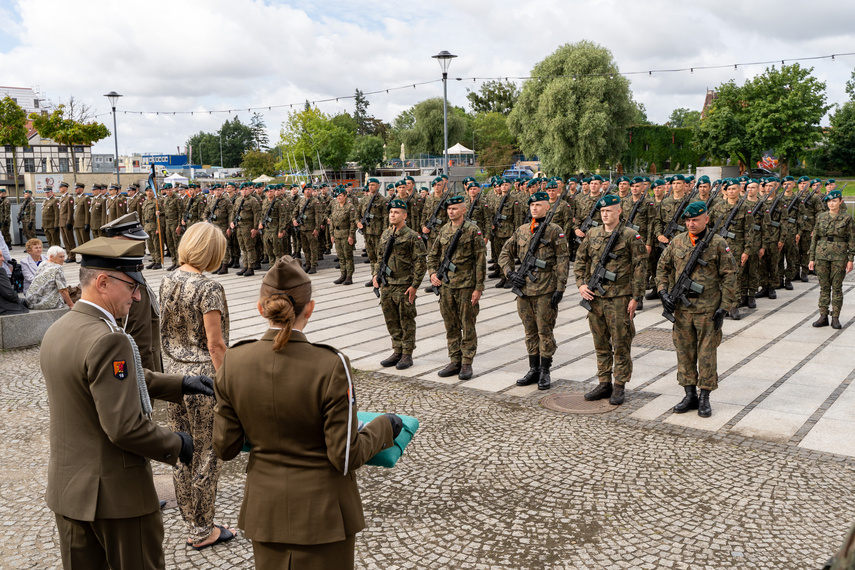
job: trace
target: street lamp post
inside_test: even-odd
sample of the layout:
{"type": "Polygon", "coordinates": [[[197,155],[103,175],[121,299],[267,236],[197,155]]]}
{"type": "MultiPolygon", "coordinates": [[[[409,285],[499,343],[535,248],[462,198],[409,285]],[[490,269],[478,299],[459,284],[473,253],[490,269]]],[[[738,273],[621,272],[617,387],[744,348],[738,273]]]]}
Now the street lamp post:
{"type": "Polygon", "coordinates": [[[442,70],[443,92],[443,114],[444,136],[444,170],[450,177],[450,170],[448,154],[448,136],[447,113],[447,72],[452,59],[458,57],[445,50],[431,57],[438,60],[442,70]]]}
{"type": "Polygon", "coordinates": [[[118,99],[122,96],[114,91],[112,91],[104,96],[107,97],[111,104],[114,122],[114,129],[113,133],[115,146],[115,165],[117,180],[117,184],[120,185],[120,177],[118,157],[118,148],[116,122],[116,107],[118,99]]]}

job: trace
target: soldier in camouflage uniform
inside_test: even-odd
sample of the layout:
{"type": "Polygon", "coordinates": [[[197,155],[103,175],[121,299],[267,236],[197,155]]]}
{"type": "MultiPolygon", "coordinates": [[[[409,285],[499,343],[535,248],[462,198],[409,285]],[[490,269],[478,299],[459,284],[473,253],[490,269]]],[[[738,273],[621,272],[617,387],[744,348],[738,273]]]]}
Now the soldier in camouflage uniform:
{"type": "Polygon", "coordinates": [[[465,198],[466,212],[465,219],[475,223],[482,231],[482,236],[486,244],[491,239],[491,217],[490,212],[486,205],[486,199],[480,186],[474,181],[468,182],[467,195],[465,198]]]}
{"type": "MultiPolygon", "coordinates": [[[[376,273],[377,267],[382,253],[379,249],[380,238],[386,225],[386,209],[387,199],[379,193],[380,182],[375,178],[369,178],[368,183],[368,193],[362,197],[357,210],[357,226],[363,233],[366,250],[371,267],[372,274],[376,273]],[[361,223],[367,216],[367,224],[361,223]]],[[[374,286],[370,279],[364,286],[374,286]]]]}
{"type": "Polygon", "coordinates": [[[421,227],[420,231],[426,236],[428,246],[434,240],[430,239],[436,237],[436,231],[431,236],[431,231],[427,226],[428,221],[438,206],[437,218],[438,222],[434,229],[435,231],[449,220],[443,204],[440,204],[443,199],[444,190],[446,183],[441,177],[436,177],[432,182],[432,186],[433,192],[423,199],[422,220],[418,223],[421,227]]]}
{"type": "MultiPolygon", "coordinates": [[[[779,287],[789,290],[793,290],[792,281],[798,277],[799,255],[799,244],[800,238],[798,220],[798,206],[794,206],[788,216],[786,209],[793,201],[801,190],[797,191],[794,187],[796,182],[789,176],[784,178],[784,194],[781,201],[780,208],[782,213],[781,218],[781,240],[784,244],[779,259],[779,273],[781,281],[779,287]]],[[[802,180],[802,186],[806,188],[807,180],[802,180]]]]}
{"type": "Polygon", "coordinates": [[[748,274],[748,289],[753,297],[768,296],[768,289],[758,291],[761,285],[762,279],[761,265],[763,258],[767,256],[773,245],[770,241],[767,209],[772,204],[768,200],[758,207],[759,202],[763,197],[760,192],[761,188],[766,184],[766,179],[753,183],[749,183],[746,187],[746,199],[745,203],[749,211],[754,212],[753,218],[754,245],[746,266],[748,274]]]}
{"type": "Polygon", "coordinates": [[[799,268],[796,277],[803,282],[808,282],[809,271],[808,267],[811,238],[817,219],[818,214],[824,211],[821,190],[822,183],[820,179],[808,180],[810,187],[805,193],[798,205],[798,225],[800,238],[798,244],[799,259],[798,257],[799,268]]]}
{"type": "MultiPolygon", "coordinates": [[[[654,200],[648,197],[644,191],[645,185],[641,177],[629,180],[629,193],[627,197],[621,200],[621,218],[625,225],[636,231],[640,235],[646,251],[644,266],[644,273],[645,289],[648,282],[650,269],[648,258],[655,246],[651,236],[652,215],[655,211],[654,200]],[[629,217],[638,200],[642,201],[636,210],[635,216],[630,225],[629,217]]],[[[641,296],[636,297],[637,305],[635,310],[643,310],[643,291],[641,296]]]]}
{"type": "Polygon", "coordinates": [[[314,188],[308,184],[304,189],[304,195],[298,204],[292,224],[300,233],[302,249],[305,254],[304,267],[308,274],[315,274],[318,261],[319,249],[318,237],[320,233],[320,227],[323,223],[324,217],[323,207],[314,194],[314,188]]]}
{"type": "MultiPolygon", "coordinates": [[[[300,199],[299,193],[301,188],[298,183],[293,183],[290,189],[290,195],[288,200],[289,216],[292,220],[296,218],[300,199]]],[[[292,256],[296,259],[301,259],[301,244],[299,232],[299,228],[292,225],[287,238],[291,241],[292,256]]]]}
{"type": "Polygon", "coordinates": [[[621,405],[625,398],[625,384],[629,382],[632,374],[631,344],[635,335],[634,318],[639,298],[643,295],[646,283],[646,271],[647,251],[643,237],[635,230],[623,224],[621,200],[618,196],[606,195],[599,200],[599,208],[603,225],[591,229],[578,249],[574,269],[576,283],[582,297],[590,302],[591,308],[587,316],[597,356],[597,374],[599,382],[597,387],[585,394],[585,399],[591,401],[609,398],[612,405],[621,405]],[[604,280],[602,284],[605,293],[590,289],[588,283],[601,258],[614,231],[621,232],[611,251],[615,257],[608,260],[605,268],[616,275],[614,281],[604,280]]]}
{"type": "Polygon", "coordinates": [[[441,378],[456,375],[463,381],[472,378],[472,364],[477,348],[476,318],[479,311],[479,301],[483,291],[486,272],[486,252],[482,231],[475,224],[465,221],[465,205],[463,196],[452,196],[447,202],[448,223],[441,227],[438,238],[434,241],[427,259],[427,265],[433,287],[440,287],[440,311],[445,325],[450,363],[437,373],[441,378]],[[450,261],[455,267],[447,276],[448,281],[441,281],[436,274],[448,252],[449,245],[458,229],[462,232],[455,251],[451,252],[450,261]]]}
{"type": "Polygon", "coordinates": [[[240,195],[232,206],[232,215],[228,233],[236,233],[241,252],[243,256],[243,266],[237,275],[246,276],[254,276],[253,268],[257,262],[255,240],[258,234],[258,226],[260,222],[261,210],[259,203],[251,196],[252,188],[248,186],[242,186],[240,195]]]}
{"type": "Polygon", "coordinates": [[[724,238],[715,234],[701,257],[705,264],[698,264],[689,277],[704,288],[702,293],[691,292],[688,296],[692,304],[688,307],[670,296],[668,288],[682,274],[694,248],[706,235],[709,219],[704,202],[694,202],[686,207],[682,217],[687,231],[676,234],[662,254],[657,267],[657,289],[665,309],[673,314],[675,319],[672,335],[677,354],[678,365],[677,378],[686,395],[674,408],[674,413],[683,413],[696,408],[700,417],[709,417],[712,411],[709,399],[711,391],[718,387],[717,349],[721,341],[721,326],[724,316],[735,307],[737,266],[724,238]]]}
{"type": "MultiPolygon", "coordinates": [[[[232,207],[231,202],[223,187],[216,185],[213,189],[214,196],[213,200],[208,203],[203,213],[203,219],[208,222],[213,224],[221,231],[228,242],[229,236],[229,225],[232,219],[232,207]]],[[[230,249],[226,247],[224,257],[220,268],[214,273],[220,275],[227,274],[232,262],[230,249]]],[[[177,252],[174,259],[177,261],[177,252]]]]}
{"type": "Polygon", "coordinates": [[[52,187],[49,186],[45,188],[46,198],[42,206],[42,226],[48,243],[48,247],[56,246],[60,246],[59,219],[59,203],[53,191],[52,187]]]}
{"type": "Polygon", "coordinates": [[[332,191],[328,184],[321,187],[318,199],[322,206],[324,213],[324,221],[320,229],[319,246],[319,259],[323,259],[323,254],[330,254],[333,246],[333,238],[331,230],[326,223],[327,214],[330,210],[331,205],[333,201],[332,191]]]}
{"type": "Polygon", "coordinates": [[[7,196],[7,191],[5,187],[0,189],[0,231],[2,234],[5,242],[10,249],[12,245],[10,227],[11,229],[11,203],[7,196]]]}
{"type": "Polygon", "coordinates": [[[262,216],[258,228],[262,235],[265,255],[264,258],[270,265],[275,264],[276,260],[283,255],[280,237],[280,219],[282,211],[282,204],[276,196],[277,190],[276,185],[268,185],[265,190],[266,195],[261,205],[262,216]]]}
{"type": "Polygon", "coordinates": [[[76,183],[75,188],[73,226],[76,241],[78,245],[88,242],[90,239],[90,220],[91,197],[84,193],[84,183],[76,183]]]}
{"type": "Polygon", "coordinates": [[[401,371],[413,365],[412,355],[415,348],[417,312],[415,302],[418,289],[426,271],[426,248],[419,234],[406,225],[407,210],[404,201],[397,199],[389,201],[389,225],[380,238],[381,258],[389,245],[390,240],[394,240],[388,257],[386,274],[387,284],[381,287],[377,279],[380,264],[372,265],[372,282],[374,287],[380,289],[380,303],[387,329],[391,337],[393,353],[381,362],[382,367],[394,366],[401,371]]]}
{"type": "Polygon", "coordinates": [[[343,187],[339,187],[335,190],[333,200],[328,211],[327,225],[332,233],[335,243],[336,255],[338,256],[341,273],[339,278],[332,283],[336,284],[351,285],[354,271],[353,249],[356,239],[357,212],[352,202],[348,200],[346,189],[343,187]]]}
{"type": "MultiPolygon", "coordinates": [[[[544,221],[550,209],[549,196],[546,192],[537,192],[528,199],[533,221],[531,225],[519,226],[510,239],[506,240],[499,256],[499,264],[509,283],[522,291],[523,295],[517,298],[517,310],[523,324],[530,369],[525,376],[517,381],[517,385],[524,386],[537,382],[539,391],[551,388],[550,370],[556,346],[553,330],[556,322],[558,305],[563,297],[569,273],[569,251],[564,230],[557,224],[551,222],[544,232],[543,237],[535,252],[538,259],[543,261],[545,266],[537,270],[537,280],[533,282],[514,271],[514,259],[524,257],[531,245],[532,235],[544,221]]],[[[567,205],[562,201],[558,208],[567,205]]]]}
{"type": "MultiPolygon", "coordinates": [[[[566,201],[562,200],[562,203],[556,207],[552,222],[560,227],[562,231],[565,235],[572,235],[574,212],[571,206],[566,201]]],[[[549,197],[549,201],[550,209],[560,197],[561,193],[560,183],[556,180],[548,182],[545,189],[549,197]]]]}
{"type": "Polygon", "coordinates": [[[709,212],[711,229],[721,220],[720,228],[724,229],[724,223],[730,215],[734,208],[738,208],[731,224],[728,229],[728,235],[726,239],[731,254],[736,261],[738,267],[737,278],[737,297],[739,301],[736,307],[731,311],[730,316],[733,320],[742,319],[737,307],[745,306],[756,308],[754,297],[755,291],[749,291],[748,260],[752,254],[757,254],[758,249],[753,230],[754,221],[745,202],[740,203],[740,195],[741,185],[739,179],[731,179],[721,183],[726,199],[718,203],[709,212]]]}
{"type": "Polygon", "coordinates": [[[581,227],[584,223],[589,213],[593,210],[592,219],[594,223],[591,227],[598,227],[602,222],[599,212],[595,207],[602,195],[602,187],[604,180],[601,176],[596,175],[590,178],[589,187],[589,193],[585,196],[579,199],[576,209],[574,223],[574,236],[580,240],[585,237],[585,232],[583,232],[581,227]]]}
{"type": "Polygon", "coordinates": [[[181,204],[179,199],[176,195],[171,183],[167,183],[163,185],[163,209],[161,213],[161,223],[164,230],[163,241],[168,253],[171,257],[171,263],[167,270],[170,271],[177,269],[178,255],[177,251],[178,241],[176,230],[178,226],[181,213],[181,204]]]}
{"type": "Polygon", "coordinates": [[[809,269],[816,272],[820,286],[819,307],[820,315],[818,320],[812,324],[816,327],[828,326],[828,308],[831,304],[831,326],[835,329],[841,329],[839,318],[843,300],[842,283],[846,273],[852,271],[855,254],[855,223],[849,214],[841,211],[842,195],[839,190],[828,192],[824,199],[830,211],[820,213],[815,225],[809,250],[809,269]]]}
{"type": "Polygon", "coordinates": [[[422,213],[424,209],[424,202],[418,192],[416,192],[412,177],[407,177],[395,184],[396,192],[397,197],[406,203],[408,209],[407,226],[417,232],[421,231],[421,223],[422,213]]]}
{"type": "Polygon", "coordinates": [[[186,190],[185,197],[183,204],[183,210],[179,224],[179,235],[185,233],[187,229],[200,220],[201,216],[200,206],[205,199],[196,191],[195,185],[191,184],[186,190]]]}
{"type": "Polygon", "coordinates": [[[781,253],[787,239],[784,231],[787,227],[781,223],[785,204],[783,202],[783,190],[778,188],[778,180],[772,179],[767,181],[764,189],[769,195],[766,201],[764,218],[761,230],[763,234],[762,242],[766,244],[766,251],[764,256],[760,258],[760,283],[761,289],[756,296],[777,299],[776,288],[780,286],[781,276],[779,270],[781,253]]]}
{"type": "MultiPolygon", "coordinates": [[[[495,242],[497,251],[501,253],[507,240],[513,235],[515,230],[520,224],[515,224],[520,217],[519,213],[522,208],[509,180],[505,179],[498,188],[497,195],[493,198],[491,228],[491,241],[495,242]]],[[[495,266],[490,267],[495,271],[487,276],[500,279],[495,288],[505,288],[506,280],[498,265],[498,257],[495,266]]]]}
{"type": "Polygon", "coordinates": [[[36,219],[36,204],[32,196],[32,190],[24,190],[24,200],[20,207],[17,220],[21,227],[25,242],[36,237],[36,229],[35,225],[36,219]]]}
{"type": "Polygon", "coordinates": [[[156,199],[152,187],[147,187],[145,193],[146,199],[141,203],[141,208],[143,213],[141,218],[145,231],[148,235],[147,245],[153,262],[146,266],[146,269],[162,269],[163,257],[162,243],[163,243],[161,227],[163,227],[163,221],[160,219],[163,214],[163,202],[161,198],[156,199]]]}

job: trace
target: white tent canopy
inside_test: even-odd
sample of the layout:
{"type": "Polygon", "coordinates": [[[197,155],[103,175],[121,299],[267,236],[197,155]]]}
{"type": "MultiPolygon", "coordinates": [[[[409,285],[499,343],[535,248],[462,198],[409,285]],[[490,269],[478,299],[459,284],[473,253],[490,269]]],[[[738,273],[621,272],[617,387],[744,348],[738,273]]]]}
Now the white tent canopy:
{"type": "Polygon", "coordinates": [[[474,151],[467,148],[458,142],[457,144],[448,149],[445,154],[451,155],[455,155],[474,154],[474,151]]]}
{"type": "Polygon", "coordinates": [[[164,182],[170,183],[174,185],[179,184],[190,182],[188,178],[180,175],[180,174],[175,173],[164,179],[164,182]]]}
{"type": "Polygon", "coordinates": [[[265,183],[269,182],[275,179],[267,175],[262,174],[262,175],[252,181],[254,183],[265,183]]]}

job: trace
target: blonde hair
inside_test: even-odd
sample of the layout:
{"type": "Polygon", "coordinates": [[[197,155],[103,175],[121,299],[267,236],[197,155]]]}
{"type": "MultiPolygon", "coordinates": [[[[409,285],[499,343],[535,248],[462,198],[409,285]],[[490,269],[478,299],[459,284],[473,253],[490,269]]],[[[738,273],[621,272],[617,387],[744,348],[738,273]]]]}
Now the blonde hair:
{"type": "Polygon", "coordinates": [[[34,238],[29,240],[28,240],[25,245],[25,249],[28,253],[31,252],[31,248],[35,246],[36,245],[42,245],[42,241],[40,239],[34,238]]]}
{"type": "Polygon", "coordinates": [[[212,271],[220,266],[224,257],[227,245],[226,238],[218,228],[209,222],[200,222],[191,226],[182,237],[178,250],[179,264],[187,264],[201,271],[212,271]]]}
{"type": "Polygon", "coordinates": [[[285,291],[262,296],[259,302],[261,306],[263,316],[277,326],[281,327],[274,341],[273,350],[277,351],[289,342],[294,321],[300,315],[311,300],[312,287],[310,282],[285,291]]]}

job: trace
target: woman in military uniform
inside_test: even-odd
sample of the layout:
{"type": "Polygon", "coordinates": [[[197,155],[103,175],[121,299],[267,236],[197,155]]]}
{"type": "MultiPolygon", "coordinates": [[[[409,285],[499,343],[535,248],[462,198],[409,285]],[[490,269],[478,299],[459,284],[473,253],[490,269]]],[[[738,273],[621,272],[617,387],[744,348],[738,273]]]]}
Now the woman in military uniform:
{"type": "Polygon", "coordinates": [[[392,414],[381,416],[359,429],[349,359],[331,347],[309,343],[304,331],[313,313],[312,282],[297,260],[283,255],[264,276],[257,309],[271,326],[259,340],[239,343],[227,351],[216,379],[217,406],[214,427],[214,450],[224,461],[234,458],[246,442],[251,442],[244,498],[237,524],[252,541],[256,568],[353,569],[355,536],[365,525],[354,471],[381,450],[390,446],[401,428],[401,419],[392,414]]]}
{"type": "Polygon", "coordinates": [[[835,190],[828,193],[822,200],[828,205],[828,212],[823,212],[818,216],[813,233],[809,251],[809,270],[816,272],[820,285],[819,308],[820,312],[819,319],[813,323],[814,328],[828,326],[829,302],[831,306],[831,326],[835,329],[841,329],[839,318],[843,300],[842,284],[844,276],[852,270],[855,253],[855,223],[850,215],[841,211],[842,196],[840,191],[835,190]]]}

